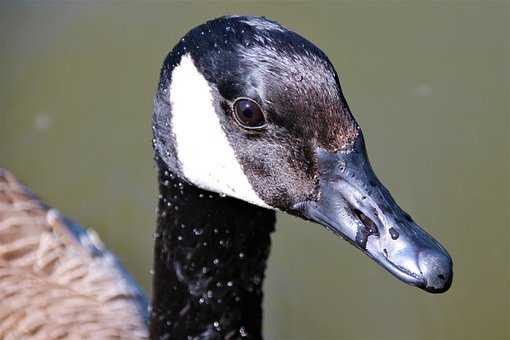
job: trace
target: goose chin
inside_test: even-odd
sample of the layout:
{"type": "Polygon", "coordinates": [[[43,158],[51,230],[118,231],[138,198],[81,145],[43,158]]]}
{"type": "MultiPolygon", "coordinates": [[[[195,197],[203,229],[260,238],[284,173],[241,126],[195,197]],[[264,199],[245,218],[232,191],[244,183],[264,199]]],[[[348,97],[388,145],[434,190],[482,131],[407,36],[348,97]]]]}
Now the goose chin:
{"type": "Polygon", "coordinates": [[[317,150],[320,174],[319,185],[320,194],[318,201],[307,201],[296,204],[294,208],[298,215],[323,225],[355,246],[403,282],[416,286],[432,293],[446,292],[451,285],[453,275],[451,258],[445,248],[417,224],[396,203],[389,192],[377,178],[373,172],[367,158],[361,134],[350,152],[329,152],[322,149],[317,150]]]}

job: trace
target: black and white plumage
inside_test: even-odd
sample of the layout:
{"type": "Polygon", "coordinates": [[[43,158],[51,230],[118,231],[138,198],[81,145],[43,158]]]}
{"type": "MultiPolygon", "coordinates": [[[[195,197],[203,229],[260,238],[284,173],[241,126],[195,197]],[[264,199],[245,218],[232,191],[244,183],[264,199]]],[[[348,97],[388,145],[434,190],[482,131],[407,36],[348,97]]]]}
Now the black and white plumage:
{"type": "Polygon", "coordinates": [[[153,143],[159,175],[160,195],[155,243],[152,309],[149,317],[151,337],[156,339],[260,339],[262,335],[262,285],[277,209],[318,223],[343,237],[403,281],[431,292],[443,292],[449,288],[452,278],[452,263],[447,251],[401,210],[374,174],[367,159],[362,133],[351,113],[340,87],[338,76],[326,55],[312,43],[275,22],[259,17],[229,16],[206,22],[187,33],[164,60],[154,102],[153,125],[153,143]]]}
{"type": "MultiPolygon", "coordinates": [[[[292,203],[314,194],[316,169],[313,160],[314,145],[308,142],[315,141],[327,150],[338,150],[348,147],[358,134],[358,128],[342,95],[336,73],[325,54],[305,39],[277,24],[260,18],[228,17],[209,22],[190,31],[168,55],[163,66],[155,105],[154,128],[156,150],[174,171],[194,179],[197,185],[199,180],[207,185],[220,180],[196,172],[205,169],[219,177],[230,177],[224,172],[228,170],[239,182],[233,184],[245,186],[242,182],[246,174],[239,172],[239,166],[243,166],[252,187],[266,204],[277,205],[277,201],[292,203]],[[231,118],[230,107],[235,99],[243,96],[255,99],[267,114],[269,123],[264,132],[246,138],[245,131],[239,129],[231,118]],[[212,165],[222,168],[216,174],[212,165]],[[203,167],[204,162],[208,162],[209,167],[203,167]]],[[[208,188],[230,194],[232,188],[208,188]]],[[[244,195],[253,196],[246,187],[244,195]]]]}
{"type": "Polygon", "coordinates": [[[451,284],[451,260],[447,252],[403,212],[375,176],[367,160],[362,134],[350,111],[342,92],[337,74],[325,54],[307,40],[276,23],[263,18],[245,17],[223,17],[201,25],[187,33],[165,59],[156,96],[153,120],[154,144],[160,175],[160,214],[155,255],[154,305],[151,331],[153,335],[163,334],[211,338],[235,337],[242,333],[259,339],[261,316],[261,284],[269,247],[269,234],[273,229],[274,213],[263,208],[284,211],[322,224],[358,247],[400,279],[431,292],[444,292],[451,284]],[[264,115],[264,128],[247,129],[239,123],[235,103],[243,97],[257,103],[264,115]],[[193,232],[196,225],[207,235],[193,232]],[[249,242],[249,233],[258,242],[249,242]],[[240,258],[239,254],[251,254],[246,258],[240,258]],[[225,289],[227,282],[236,283],[225,289]]]}

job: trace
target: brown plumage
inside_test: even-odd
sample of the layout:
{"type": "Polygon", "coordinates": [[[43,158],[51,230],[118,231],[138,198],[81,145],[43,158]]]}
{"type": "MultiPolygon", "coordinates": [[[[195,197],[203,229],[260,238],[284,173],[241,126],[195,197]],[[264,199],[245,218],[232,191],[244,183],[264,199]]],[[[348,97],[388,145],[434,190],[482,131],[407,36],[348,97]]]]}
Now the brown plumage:
{"type": "Polygon", "coordinates": [[[86,241],[93,243],[89,248],[72,233],[69,224],[56,211],[47,207],[5,170],[0,169],[0,339],[142,339],[147,337],[143,316],[136,303],[140,293],[131,287],[115,264],[111,254],[102,252],[102,245],[93,232],[86,232],[86,241]],[[100,250],[98,255],[90,249],[100,250]]]}

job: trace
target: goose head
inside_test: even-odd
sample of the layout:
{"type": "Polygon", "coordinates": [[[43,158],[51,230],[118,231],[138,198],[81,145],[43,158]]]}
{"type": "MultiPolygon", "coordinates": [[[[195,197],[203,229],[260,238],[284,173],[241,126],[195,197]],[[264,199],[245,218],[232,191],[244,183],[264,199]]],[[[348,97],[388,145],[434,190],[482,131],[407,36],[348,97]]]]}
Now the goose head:
{"type": "Polygon", "coordinates": [[[398,205],[374,173],[369,163],[362,132],[352,114],[342,93],[338,76],[327,56],[309,41],[275,22],[260,17],[223,17],[200,25],[186,34],[164,60],[156,95],[153,121],[154,145],[157,159],[172,173],[199,188],[236,198],[264,208],[279,210],[313,221],[329,229],[355,246],[401,280],[430,292],[445,292],[452,282],[452,261],[447,251],[418,225],[398,205]]]}

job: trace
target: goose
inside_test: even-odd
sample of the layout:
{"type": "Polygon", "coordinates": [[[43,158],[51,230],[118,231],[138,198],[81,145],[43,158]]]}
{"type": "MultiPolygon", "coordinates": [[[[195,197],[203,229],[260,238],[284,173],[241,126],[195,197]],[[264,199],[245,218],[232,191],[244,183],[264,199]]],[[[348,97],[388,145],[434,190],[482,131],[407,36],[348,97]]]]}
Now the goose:
{"type": "Polygon", "coordinates": [[[186,33],[164,59],[154,99],[152,122],[154,159],[157,166],[159,189],[156,229],[154,233],[153,291],[150,307],[141,289],[94,234],[45,205],[5,170],[0,173],[0,295],[2,302],[0,318],[0,337],[17,339],[23,336],[45,339],[62,337],[85,338],[219,339],[262,339],[262,285],[278,210],[321,225],[359,249],[401,281],[432,293],[446,292],[452,284],[452,261],[446,249],[412,220],[398,205],[374,173],[368,160],[362,131],[353,116],[340,87],[339,77],[327,56],[311,42],[276,22],[263,17],[226,16],[205,22],[186,33]]]}

